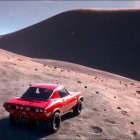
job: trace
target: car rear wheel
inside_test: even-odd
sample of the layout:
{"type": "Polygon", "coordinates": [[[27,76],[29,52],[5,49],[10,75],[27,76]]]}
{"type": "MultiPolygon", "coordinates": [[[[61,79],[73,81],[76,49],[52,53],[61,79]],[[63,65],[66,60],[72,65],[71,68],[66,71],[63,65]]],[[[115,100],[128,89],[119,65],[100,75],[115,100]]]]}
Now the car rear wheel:
{"type": "Polygon", "coordinates": [[[15,125],[19,122],[18,117],[12,116],[14,115],[9,114],[9,118],[10,124],[15,125]]]}
{"type": "Polygon", "coordinates": [[[81,113],[82,109],[82,101],[80,99],[79,101],[75,107],[74,106],[73,112],[75,115],[79,115],[81,113]]]}
{"type": "Polygon", "coordinates": [[[52,117],[48,120],[47,125],[47,129],[48,131],[53,133],[57,131],[58,131],[58,130],[60,126],[61,118],[59,113],[57,112],[55,112],[52,117]]]}

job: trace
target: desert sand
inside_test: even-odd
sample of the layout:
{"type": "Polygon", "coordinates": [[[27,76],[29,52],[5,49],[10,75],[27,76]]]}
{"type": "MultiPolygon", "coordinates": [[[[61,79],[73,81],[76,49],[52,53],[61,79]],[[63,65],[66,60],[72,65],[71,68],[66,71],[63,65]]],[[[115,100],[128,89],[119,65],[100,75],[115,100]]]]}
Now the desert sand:
{"type": "Polygon", "coordinates": [[[2,50],[0,50],[0,67],[1,65],[0,74],[0,113],[0,139],[21,139],[36,139],[34,140],[43,139],[136,139],[140,139],[140,95],[138,91],[140,91],[140,82],[133,80],[117,75],[95,69],[91,69],[86,67],[74,64],[64,63],[60,61],[50,60],[39,60],[26,57],[2,50]],[[8,113],[4,110],[3,105],[4,102],[16,96],[21,96],[22,94],[30,84],[35,84],[38,83],[58,83],[64,85],[68,90],[73,91],[81,91],[84,97],[83,108],[81,115],[74,117],[71,112],[63,116],[62,119],[61,126],[58,132],[54,134],[51,134],[46,131],[43,126],[39,126],[35,128],[31,128],[26,125],[13,126],[9,125],[8,117],[8,113]],[[77,69],[72,69],[75,67],[77,69]]]}

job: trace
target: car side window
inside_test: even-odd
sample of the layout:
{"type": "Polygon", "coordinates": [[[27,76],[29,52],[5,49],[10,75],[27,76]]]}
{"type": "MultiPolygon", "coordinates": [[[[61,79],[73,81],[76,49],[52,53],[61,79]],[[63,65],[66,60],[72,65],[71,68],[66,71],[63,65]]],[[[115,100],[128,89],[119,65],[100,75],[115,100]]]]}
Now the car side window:
{"type": "Polygon", "coordinates": [[[61,89],[58,90],[58,91],[60,98],[62,98],[70,94],[63,88],[61,89]]]}

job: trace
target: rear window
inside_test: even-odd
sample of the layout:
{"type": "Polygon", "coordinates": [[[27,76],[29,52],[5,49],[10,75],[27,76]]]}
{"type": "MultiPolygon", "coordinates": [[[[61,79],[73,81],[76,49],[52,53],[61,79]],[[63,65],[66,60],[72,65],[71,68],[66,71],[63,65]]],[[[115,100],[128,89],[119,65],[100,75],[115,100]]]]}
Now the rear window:
{"type": "Polygon", "coordinates": [[[33,87],[29,87],[26,92],[21,96],[24,97],[29,98],[44,99],[49,99],[51,95],[53,92],[52,90],[47,88],[33,87]]]}

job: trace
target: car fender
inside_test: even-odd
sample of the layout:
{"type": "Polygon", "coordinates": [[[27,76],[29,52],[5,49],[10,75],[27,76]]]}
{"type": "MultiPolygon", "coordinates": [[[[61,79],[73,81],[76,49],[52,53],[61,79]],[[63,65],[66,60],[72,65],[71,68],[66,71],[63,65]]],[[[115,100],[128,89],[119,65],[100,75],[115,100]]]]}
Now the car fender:
{"type": "Polygon", "coordinates": [[[51,114],[50,117],[56,112],[59,112],[60,114],[60,109],[59,108],[55,108],[51,114]]]}
{"type": "Polygon", "coordinates": [[[79,96],[78,101],[80,100],[83,101],[83,96],[79,96]]]}

